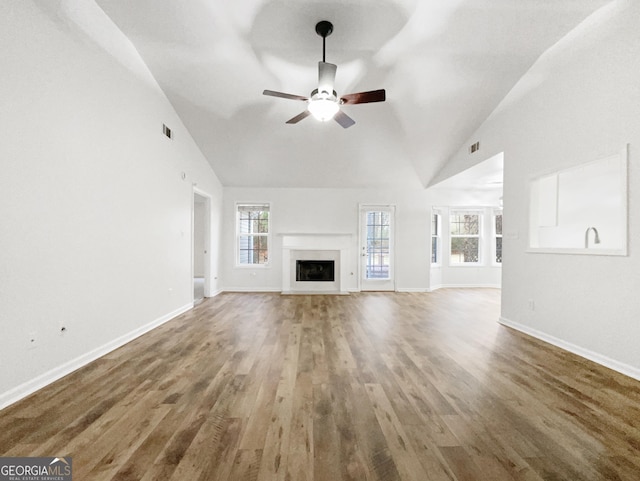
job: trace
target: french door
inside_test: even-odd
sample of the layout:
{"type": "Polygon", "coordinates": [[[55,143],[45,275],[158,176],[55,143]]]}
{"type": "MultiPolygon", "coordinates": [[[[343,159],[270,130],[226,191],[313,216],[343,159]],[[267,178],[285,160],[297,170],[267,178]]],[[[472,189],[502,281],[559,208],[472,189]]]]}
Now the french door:
{"type": "Polygon", "coordinates": [[[394,266],[394,224],[395,206],[361,205],[360,210],[360,289],[364,291],[395,291],[394,266]]]}

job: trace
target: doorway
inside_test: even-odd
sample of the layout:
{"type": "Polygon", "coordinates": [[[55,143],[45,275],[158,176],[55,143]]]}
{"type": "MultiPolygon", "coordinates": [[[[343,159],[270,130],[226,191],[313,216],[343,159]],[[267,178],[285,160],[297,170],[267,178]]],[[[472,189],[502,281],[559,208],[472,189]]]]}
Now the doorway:
{"type": "Polygon", "coordinates": [[[364,291],[395,291],[394,266],[394,240],[395,206],[363,205],[360,208],[360,243],[361,247],[360,258],[360,289],[364,291]]]}
{"type": "Polygon", "coordinates": [[[210,257],[209,253],[210,249],[210,198],[203,194],[194,191],[193,198],[193,220],[192,224],[193,228],[192,265],[193,291],[193,301],[194,305],[198,304],[208,297],[209,287],[209,261],[210,257]]]}

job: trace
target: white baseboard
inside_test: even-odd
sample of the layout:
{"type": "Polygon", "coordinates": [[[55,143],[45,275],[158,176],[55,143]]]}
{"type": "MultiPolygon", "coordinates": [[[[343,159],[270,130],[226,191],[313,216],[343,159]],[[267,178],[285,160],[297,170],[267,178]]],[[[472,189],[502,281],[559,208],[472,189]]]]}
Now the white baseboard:
{"type": "Polygon", "coordinates": [[[439,289],[448,288],[486,288],[501,289],[501,284],[439,284],[430,287],[426,292],[432,292],[439,289]]]}
{"type": "Polygon", "coordinates": [[[219,289],[215,291],[208,294],[210,295],[206,296],[207,298],[211,298],[215,297],[224,292],[222,289],[219,289]]]}
{"type": "MultiPolygon", "coordinates": [[[[431,288],[396,288],[395,292],[416,293],[428,293],[443,288],[493,288],[500,289],[501,285],[471,284],[444,284],[430,287],[431,288]]],[[[284,292],[280,289],[276,288],[261,288],[239,287],[227,287],[217,293],[227,292],[246,293],[277,292],[284,292]]],[[[350,288],[345,292],[354,293],[364,292],[360,289],[356,288],[350,288]]],[[[291,294],[291,291],[283,291],[287,294],[291,294]]],[[[387,291],[391,293],[395,291],[387,291]]]]}
{"type": "Polygon", "coordinates": [[[522,324],[510,320],[500,316],[499,321],[501,324],[519,331],[565,350],[632,378],[640,381],[640,369],[636,367],[623,363],[600,354],[573,344],[522,324]]]}
{"type": "Polygon", "coordinates": [[[345,296],[350,295],[350,292],[346,291],[281,291],[281,295],[314,295],[345,296]]]}
{"type": "Polygon", "coordinates": [[[282,292],[282,288],[262,288],[258,287],[254,288],[250,287],[227,287],[229,288],[224,288],[222,292],[250,293],[257,293],[278,292],[278,293],[282,292]]]}
{"type": "Polygon", "coordinates": [[[80,368],[101,357],[126,344],[183,313],[193,308],[193,303],[191,302],[149,323],[111,341],[104,345],[82,355],[48,371],[4,393],[0,394],[0,410],[20,400],[80,368]]]}

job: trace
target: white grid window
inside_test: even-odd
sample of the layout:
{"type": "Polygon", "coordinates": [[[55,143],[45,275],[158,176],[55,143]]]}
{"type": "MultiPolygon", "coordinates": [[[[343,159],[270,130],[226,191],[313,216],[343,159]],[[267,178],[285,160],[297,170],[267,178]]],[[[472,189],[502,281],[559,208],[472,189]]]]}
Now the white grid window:
{"type": "Polygon", "coordinates": [[[450,232],[450,264],[455,265],[476,264],[480,263],[480,254],[481,250],[480,241],[481,224],[482,214],[476,211],[451,211],[449,218],[450,232]]]}
{"type": "Polygon", "coordinates": [[[441,264],[441,216],[439,212],[433,211],[432,215],[431,228],[431,264],[437,265],[441,264]]]}
{"type": "Polygon", "coordinates": [[[497,265],[502,263],[502,229],[503,215],[501,210],[494,212],[494,261],[497,265]]]}
{"type": "Polygon", "coordinates": [[[269,257],[270,204],[237,204],[236,212],[237,226],[237,263],[240,265],[267,265],[269,257]]]}

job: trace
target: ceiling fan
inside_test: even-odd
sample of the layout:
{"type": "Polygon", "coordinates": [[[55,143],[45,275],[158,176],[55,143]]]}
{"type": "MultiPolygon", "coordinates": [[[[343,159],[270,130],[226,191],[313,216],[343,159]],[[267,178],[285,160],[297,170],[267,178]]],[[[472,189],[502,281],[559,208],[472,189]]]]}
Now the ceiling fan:
{"type": "Polygon", "coordinates": [[[384,89],[348,94],[338,97],[334,89],[334,85],[337,68],[335,64],[327,63],[325,59],[326,47],[326,37],[332,33],[333,27],[331,22],[323,20],[317,23],[315,28],[316,32],[323,40],[323,59],[318,63],[319,79],[318,88],[313,90],[309,97],[268,90],[263,91],[264,95],[308,102],[307,109],[286,122],[288,125],[297,123],[310,115],[321,121],[326,121],[333,119],[340,124],[343,128],[347,128],[355,124],[355,121],[340,109],[340,105],[347,105],[385,101],[386,94],[384,89]]]}

